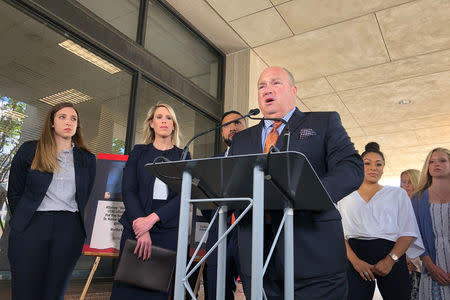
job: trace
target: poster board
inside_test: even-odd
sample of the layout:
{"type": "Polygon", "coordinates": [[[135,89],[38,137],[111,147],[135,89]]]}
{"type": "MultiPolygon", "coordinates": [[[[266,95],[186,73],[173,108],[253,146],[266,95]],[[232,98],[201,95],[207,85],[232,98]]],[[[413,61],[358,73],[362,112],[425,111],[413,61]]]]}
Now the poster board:
{"type": "MultiPolygon", "coordinates": [[[[209,224],[209,219],[202,215],[202,210],[198,209],[196,204],[192,204],[192,214],[190,230],[189,249],[189,256],[193,255],[203,235],[204,235],[209,224]]],[[[202,244],[200,249],[196,256],[199,257],[203,257],[206,253],[206,246],[207,236],[203,244],[202,244]]]]}
{"type": "MultiPolygon", "coordinates": [[[[87,237],[83,249],[83,254],[90,256],[107,256],[118,257],[120,246],[120,240],[123,229],[122,225],[118,222],[124,211],[124,205],[122,201],[121,191],[122,183],[122,172],[128,159],[128,155],[121,155],[100,153],[97,155],[96,168],[96,176],[93,188],[88,202],[85,219],[85,225],[87,237]]],[[[200,210],[193,204],[190,235],[190,255],[192,255],[207,227],[209,223],[208,219],[202,215],[200,210]]],[[[205,255],[206,244],[204,243],[197,255],[201,257],[205,255]]]]}
{"type": "Polygon", "coordinates": [[[96,168],[96,176],[92,191],[88,202],[85,220],[85,225],[87,237],[83,249],[83,254],[97,256],[107,256],[118,257],[120,246],[120,240],[123,229],[122,225],[118,222],[124,211],[124,205],[122,201],[121,191],[122,183],[122,172],[129,155],[121,155],[100,153],[97,155],[96,168]]]}

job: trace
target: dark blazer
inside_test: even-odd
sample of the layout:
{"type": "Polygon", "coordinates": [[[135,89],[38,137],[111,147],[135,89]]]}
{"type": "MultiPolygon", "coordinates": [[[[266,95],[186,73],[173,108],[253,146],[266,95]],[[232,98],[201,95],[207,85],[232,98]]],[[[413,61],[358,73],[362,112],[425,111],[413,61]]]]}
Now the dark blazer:
{"type": "Polygon", "coordinates": [[[138,218],[147,216],[154,212],[159,216],[160,220],[151,230],[151,232],[178,228],[180,200],[178,195],[170,189],[167,200],[153,200],[153,192],[155,177],[145,169],[145,164],[153,162],[156,157],[163,156],[172,161],[176,161],[180,159],[182,150],[174,146],[171,150],[163,151],[157,150],[151,143],[146,145],[136,145],[133,149],[123,170],[122,185],[122,196],[125,207],[125,211],[119,222],[127,229],[133,231],[132,226],[133,221],[138,218]]]}
{"type": "MultiPolygon", "coordinates": [[[[335,112],[325,112],[303,113],[296,109],[288,122],[291,132],[289,150],[305,154],[334,202],[338,201],[355,190],[361,185],[363,178],[363,161],[355,149],[340,121],[339,115],[335,112]]],[[[346,268],[346,254],[341,219],[337,209],[324,212],[296,211],[294,218],[294,230],[295,278],[307,278],[345,272],[346,268]]],[[[262,153],[263,149],[261,139],[263,122],[236,134],[233,138],[230,155],[236,155],[262,153]]],[[[245,217],[239,228],[239,249],[241,257],[241,270],[243,274],[250,275],[251,271],[251,215],[245,217]]],[[[273,223],[279,223],[282,214],[278,212],[272,212],[273,223]]],[[[283,234],[278,244],[279,255],[283,255],[283,234]]],[[[283,149],[283,138],[278,138],[277,145],[278,149],[283,149]]],[[[274,225],[271,230],[277,230],[274,225]]]]}
{"type": "MultiPolygon", "coordinates": [[[[32,161],[36,152],[37,141],[30,141],[24,143],[20,148],[13,159],[10,171],[8,189],[8,198],[12,216],[10,222],[11,228],[18,231],[23,231],[27,226],[36,210],[41,203],[53,178],[53,173],[48,173],[30,169],[32,161]]],[[[76,193],[75,197],[82,222],[84,225],[84,211],[94,182],[96,171],[96,162],[95,155],[87,151],[74,147],[73,152],[75,175],[76,193]]]]}

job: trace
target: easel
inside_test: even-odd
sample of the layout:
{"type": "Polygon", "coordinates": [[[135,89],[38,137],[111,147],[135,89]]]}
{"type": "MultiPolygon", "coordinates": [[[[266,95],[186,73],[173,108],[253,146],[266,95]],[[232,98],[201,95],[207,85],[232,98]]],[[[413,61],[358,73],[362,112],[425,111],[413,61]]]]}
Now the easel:
{"type": "Polygon", "coordinates": [[[96,258],[92,267],[88,278],[81,295],[80,300],[84,300],[86,296],[88,290],[93,277],[102,257],[110,257],[117,258],[119,257],[119,253],[111,253],[91,252],[84,252],[83,254],[87,256],[96,256],[96,258]]]}
{"type": "MultiPolygon", "coordinates": [[[[203,276],[204,268],[206,263],[206,259],[205,261],[203,261],[200,267],[198,275],[195,283],[194,290],[194,294],[197,295],[200,287],[200,283],[201,279],[203,276]]],[[[202,257],[198,256],[194,259],[195,262],[199,262],[200,261],[202,257]]],[[[205,291],[204,291],[205,293],[207,292],[205,291]]]]}

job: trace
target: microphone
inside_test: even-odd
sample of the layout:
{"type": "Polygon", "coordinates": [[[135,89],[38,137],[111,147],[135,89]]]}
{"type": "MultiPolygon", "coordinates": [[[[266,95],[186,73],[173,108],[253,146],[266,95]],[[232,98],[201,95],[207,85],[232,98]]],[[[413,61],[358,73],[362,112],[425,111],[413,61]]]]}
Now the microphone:
{"type": "Polygon", "coordinates": [[[257,108],[253,109],[251,109],[248,114],[220,125],[206,131],[200,133],[191,138],[183,149],[182,155],[180,160],[185,160],[187,155],[188,149],[190,145],[195,139],[208,133],[216,130],[233,123],[237,121],[248,117],[251,118],[251,116],[259,114],[260,110],[257,108]]]}
{"type": "Polygon", "coordinates": [[[251,109],[246,117],[252,118],[249,116],[258,115],[260,113],[260,109],[256,108],[255,109],[251,109]]]}
{"type": "Polygon", "coordinates": [[[290,136],[291,134],[288,122],[285,120],[281,118],[264,118],[266,117],[260,118],[256,118],[249,116],[250,119],[255,120],[269,120],[282,122],[285,126],[286,130],[284,134],[283,135],[284,149],[281,151],[289,151],[290,136]]]}

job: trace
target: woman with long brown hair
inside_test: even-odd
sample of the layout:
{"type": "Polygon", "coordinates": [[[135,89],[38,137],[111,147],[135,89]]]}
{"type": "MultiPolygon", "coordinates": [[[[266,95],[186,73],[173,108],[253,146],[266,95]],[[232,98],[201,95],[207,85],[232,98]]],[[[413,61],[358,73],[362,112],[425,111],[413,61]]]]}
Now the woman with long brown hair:
{"type": "Polygon", "coordinates": [[[425,246],[425,251],[421,256],[423,264],[422,272],[419,290],[419,299],[450,299],[450,187],[450,150],[443,148],[436,148],[429,152],[424,164],[420,177],[418,191],[413,197],[413,204],[417,220],[425,246]]]}
{"type": "Polygon", "coordinates": [[[66,286],[72,271],[80,255],[85,238],[83,219],[85,207],[95,179],[95,156],[87,150],[81,131],[79,114],[72,103],[60,103],[51,108],[46,117],[39,140],[26,142],[19,149],[13,160],[10,172],[8,188],[8,197],[11,213],[8,256],[11,266],[12,286],[12,299],[63,299],[66,286]]]}
{"type": "MultiPolygon", "coordinates": [[[[125,210],[120,220],[123,229],[120,246],[121,255],[127,239],[137,240],[135,254],[144,260],[149,259],[151,255],[152,246],[157,246],[168,249],[176,250],[177,245],[180,199],[178,194],[168,188],[163,182],[156,178],[145,169],[145,164],[153,162],[158,157],[164,157],[172,161],[180,160],[182,150],[176,146],[178,142],[178,132],[179,128],[175,113],[168,104],[158,104],[150,108],[143,125],[144,133],[143,144],[136,145],[130,154],[123,172],[122,189],[122,194],[125,210]]],[[[169,293],[154,291],[141,288],[115,281],[112,290],[111,299],[168,299],[169,293]]]]}

